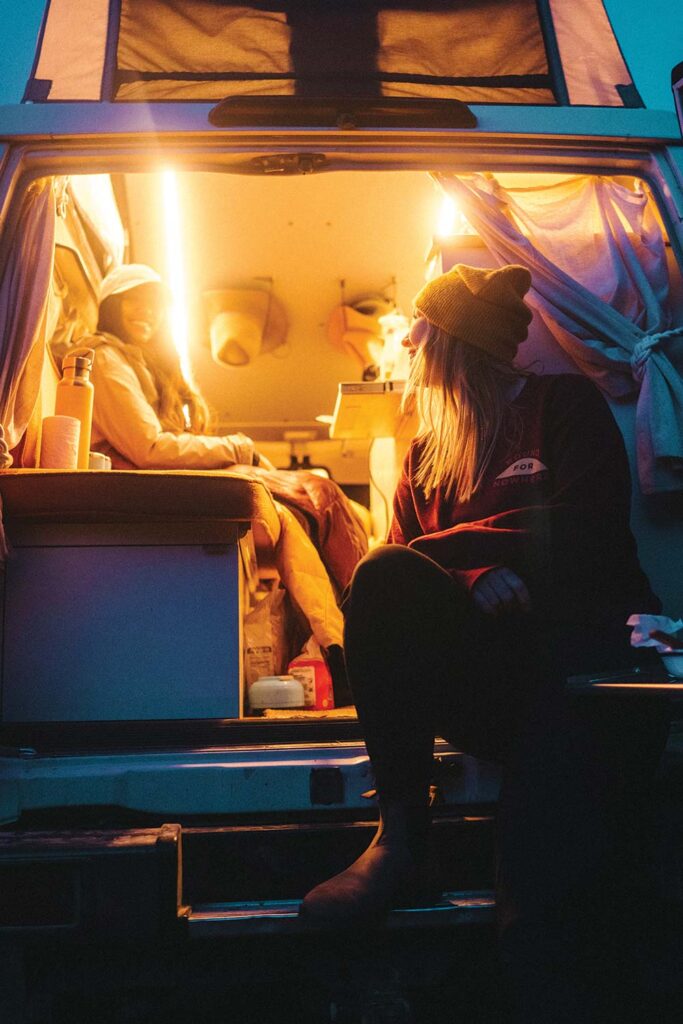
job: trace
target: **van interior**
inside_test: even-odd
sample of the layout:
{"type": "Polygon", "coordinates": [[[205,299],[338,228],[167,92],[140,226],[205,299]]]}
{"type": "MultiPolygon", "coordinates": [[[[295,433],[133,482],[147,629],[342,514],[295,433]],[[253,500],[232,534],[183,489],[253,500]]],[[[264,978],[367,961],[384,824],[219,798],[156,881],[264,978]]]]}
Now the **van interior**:
{"type": "MultiPolygon", "coordinates": [[[[0,370],[0,916],[3,1019],[34,1023],[208,1019],[360,1022],[438,1020],[462,1012],[471,1022],[500,1021],[505,991],[494,946],[494,867],[500,768],[436,737],[432,779],[434,884],[372,927],[324,931],[297,918],[302,894],[351,864],[373,838],[379,814],[373,771],[340,663],[343,590],[359,557],[386,538],[401,463],[420,423],[402,400],[410,364],[403,346],[414,296],[427,280],[459,263],[488,269],[510,262],[530,266],[534,317],[517,364],[533,373],[585,373],[601,387],[624,436],[633,478],[632,523],[641,561],[668,617],[683,616],[683,437],[671,458],[653,426],[681,400],[683,302],[683,151],[675,117],[644,108],[602,0],[480,0],[428,2],[233,4],[225,0],[50,0],[22,105],[0,110],[0,315],[4,357],[0,370]],[[216,470],[107,462],[97,439],[87,471],[46,466],[44,420],[53,416],[66,357],[92,346],[95,378],[103,350],[94,343],[101,283],[112,270],[135,262],[157,270],[170,293],[169,323],[181,366],[212,408],[212,432],[252,438],[261,463],[216,470]],[[258,678],[287,675],[293,658],[321,664],[318,648],[332,674],[333,694],[288,707],[278,686],[256,699],[258,678]]],[[[586,967],[635,1021],[681,1014],[681,711],[676,707],[667,753],[644,823],[653,841],[616,879],[601,874],[595,903],[601,945],[586,944],[586,967]],[[621,930],[635,935],[638,956],[620,950],[621,930]]],[[[645,681],[678,696],[663,669],[645,681]]],[[[601,700],[603,681],[585,677],[590,700],[601,700]]]]}
{"type": "MultiPolygon", "coordinates": [[[[38,463],[40,420],[54,412],[55,389],[65,352],[84,345],[97,324],[97,293],[102,276],[120,262],[146,263],[158,271],[172,290],[172,329],[182,364],[211,406],[215,433],[245,432],[278,470],[314,472],[335,482],[346,497],[370,547],[384,541],[402,458],[419,424],[399,403],[408,365],[401,342],[411,315],[411,299],[428,277],[459,263],[491,268],[502,262],[449,188],[448,177],[423,170],[359,169],[306,173],[237,173],[208,164],[201,168],[134,168],[71,174],[51,181],[58,195],[53,280],[40,393],[26,436],[14,454],[14,467],[31,473],[38,463]],[[258,331],[245,321],[231,350],[222,329],[238,295],[256,295],[263,314],[258,331]]],[[[216,533],[164,541],[163,502],[179,502],[184,473],[169,490],[152,497],[157,543],[175,545],[174,565],[152,570],[150,590],[139,594],[116,554],[120,540],[102,537],[91,515],[89,541],[71,534],[47,541],[47,523],[13,524],[11,500],[5,493],[8,542],[25,547],[27,576],[41,584],[16,583],[22,595],[5,618],[4,722],[145,719],[256,719],[249,697],[254,649],[268,650],[258,672],[282,675],[311,633],[295,610],[281,612],[282,578],[271,549],[278,529],[270,511],[246,512],[238,529],[226,525],[227,569],[238,581],[229,593],[190,557],[179,570],[178,544],[216,544],[216,533]],[[54,673],[68,645],[82,653],[60,672],[62,698],[46,699],[28,651],[38,645],[54,673]],[[162,681],[140,697],[140,666],[161,659],[165,679],[181,665],[184,680],[171,700],[162,681]],[[10,640],[12,617],[26,614],[35,627],[32,639],[10,640]],[[128,585],[135,591],[124,613],[101,595],[128,585]],[[84,654],[102,668],[100,681],[83,690],[84,654]],[[182,591],[171,615],[156,598],[167,589],[182,591]],[[129,651],[106,675],[113,656],[112,631],[129,651]],[[135,664],[137,681],[127,691],[120,680],[135,664]],[[76,622],[67,638],[65,621],[76,622]]],[[[543,228],[544,255],[578,283],[637,321],[645,315],[638,299],[625,298],[600,260],[620,242],[656,287],[669,324],[683,319],[683,285],[679,264],[651,185],[635,177],[482,168],[461,178],[510,197],[508,218],[530,245],[542,244],[534,233],[534,217],[541,207],[555,219],[543,228]],[[621,211],[613,225],[598,201],[604,188],[618,195],[621,211]],[[585,217],[567,216],[578,196],[585,217]],[[629,218],[628,207],[640,204],[640,219],[629,218]]],[[[633,522],[642,562],[671,617],[679,613],[680,584],[671,566],[683,564],[679,494],[642,495],[634,460],[633,522]]],[[[527,341],[520,348],[518,364],[537,373],[583,372],[561,342],[561,334],[537,308],[527,341]]],[[[635,460],[635,401],[607,395],[635,460]]],[[[317,717],[354,718],[349,702],[335,709],[268,711],[264,714],[298,721],[317,717]]],[[[97,489],[109,487],[103,473],[90,473],[97,489]]],[[[140,533],[140,553],[151,542],[140,533]]],[[[144,558],[134,569],[146,573],[144,558]]]]}

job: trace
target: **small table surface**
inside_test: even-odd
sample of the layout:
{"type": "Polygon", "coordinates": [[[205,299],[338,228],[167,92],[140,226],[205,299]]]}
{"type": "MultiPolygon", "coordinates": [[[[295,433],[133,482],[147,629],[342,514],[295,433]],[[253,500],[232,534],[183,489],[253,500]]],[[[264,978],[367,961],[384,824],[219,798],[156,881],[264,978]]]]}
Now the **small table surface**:
{"type": "Polygon", "coordinates": [[[656,691],[669,693],[673,696],[679,695],[683,698],[683,678],[670,675],[664,667],[655,665],[646,667],[637,666],[612,672],[602,671],[568,677],[567,688],[571,693],[605,692],[617,690],[621,691],[650,692],[656,691]]]}

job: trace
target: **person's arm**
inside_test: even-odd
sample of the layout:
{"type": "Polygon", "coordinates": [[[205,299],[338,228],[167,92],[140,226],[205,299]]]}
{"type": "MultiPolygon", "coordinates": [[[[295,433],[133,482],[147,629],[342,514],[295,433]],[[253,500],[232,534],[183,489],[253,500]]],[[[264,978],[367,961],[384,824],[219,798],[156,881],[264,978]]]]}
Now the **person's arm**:
{"type": "Polygon", "coordinates": [[[580,595],[587,603],[613,609],[615,614],[628,616],[637,607],[643,611],[660,607],[639,564],[636,543],[630,525],[632,485],[628,458],[621,432],[607,403],[595,385],[585,377],[559,378],[562,390],[554,400],[559,412],[550,419],[549,450],[556,467],[549,524],[551,548],[545,577],[551,589],[558,583],[565,593],[580,595]]]}
{"type": "Polygon", "coordinates": [[[93,382],[95,390],[94,425],[113,448],[139,468],[154,469],[209,469],[224,468],[237,463],[251,464],[254,453],[253,442],[243,434],[222,436],[195,435],[185,431],[178,434],[163,430],[154,410],[145,397],[135,371],[114,348],[103,346],[97,347],[93,371],[93,382]]]}
{"type": "Polygon", "coordinates": [[[411,450],[409,449],[404,461],[400,478],[393,499],[393,514],[388,533],[387,542],[391,544],[409,545],[410,541],[421,535],[423,531],[418,518],[414,502],[410,479],[411,450]]]}
{"type": "Polygon", "coordinates": [[[520,507],[484,519],[461,523],[446,529],[415,537],[407,545],[428,555],[444,567],[463,573],[463,581],[469,580],[471,586],[481,573],[497,566],[512,565],[517,569],[530,569],[537,562],[541,562],[547,549],[550,521],[558,510],[548,505],[520,507]]]}
{"type": "Polygon", "coordinates": [[[638,569],[634,542],[629,525],[630,503],[630,474],[622,437],[608,406],[593,384],[583,378],[558,378],[545,419],[544,461],[548,463],[553,485],[547,504],[536,506],[523,506],[478,522],[462,524],[445,531],[417,538],[410,544],[457,575],[472,590],[486,573],[501,567],[512,569],[529,587],[532,597],[562,592],[597,600],[623,571],[624,585],[634,591],[638,569]]]}
{"type": "Polygon", "coordinates": [[[429,539],[437,535],[423,535],[415,505],[410,479],[411,452],[405,460],[401,478],[394,497],[394,512],[387,542],[407,545],[421,551],[441,564],[469,591],[480,609],[488,614],[496,614],[501,610],[516,609],[527,610],[530,605],[530,597],[526,584],[516,573],[504,566],[482,566],[477,556],[477,565],[470,569],[455,568],[449,564],[452,559],[451,542],[453,531],[449,530],[437,536],[446,538],[446,552],[441,552],[438,542],[431,547],[429,539]],[[428,541],[427,546],[423,545],[422,541],[428,541]]]}

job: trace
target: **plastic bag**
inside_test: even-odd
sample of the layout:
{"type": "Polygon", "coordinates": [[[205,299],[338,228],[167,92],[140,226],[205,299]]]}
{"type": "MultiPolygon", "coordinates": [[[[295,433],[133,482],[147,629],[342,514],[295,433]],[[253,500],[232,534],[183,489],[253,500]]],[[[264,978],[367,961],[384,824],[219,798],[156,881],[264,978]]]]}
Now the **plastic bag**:
{"type": "Polygon", "coordinates": [[[248,687],[260,676],[281,674],[288,661],[288,647],[286,623],[286,590],[279,588],[271,591],[257,592],[255,606],[244,616],[243,629],[243,660],[245,681],[248,687]]]}

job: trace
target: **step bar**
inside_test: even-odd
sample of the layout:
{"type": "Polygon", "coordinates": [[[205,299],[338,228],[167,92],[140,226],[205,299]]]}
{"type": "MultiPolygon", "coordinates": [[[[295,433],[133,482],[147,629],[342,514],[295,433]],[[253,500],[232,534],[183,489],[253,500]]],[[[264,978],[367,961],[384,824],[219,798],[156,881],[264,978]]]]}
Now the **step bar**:
{"type": "MultiPolygon", "coordinates": [[[[216,939],[266,935],[283,936],[328,932],[328,928],[299,919],[300,900],[224,903],[182,908],[179,915],[184,919],[190,939],[216,939]]],[[[419,906],[403,907],[392,910],[378,926],[385,930],[427,929],[490,924],[494,921],[495,899],[492,891],[455,891],[443,893],[439,900],[419,906]]]]}

